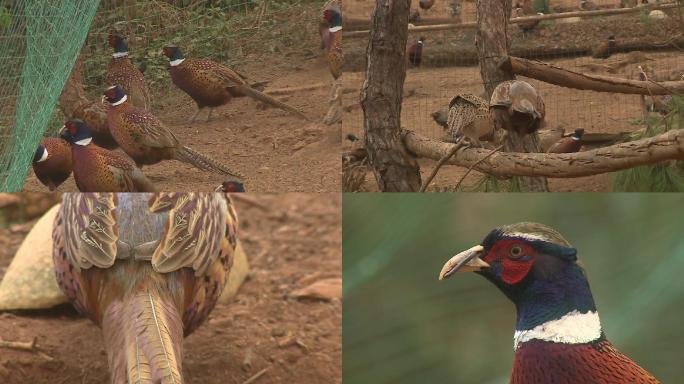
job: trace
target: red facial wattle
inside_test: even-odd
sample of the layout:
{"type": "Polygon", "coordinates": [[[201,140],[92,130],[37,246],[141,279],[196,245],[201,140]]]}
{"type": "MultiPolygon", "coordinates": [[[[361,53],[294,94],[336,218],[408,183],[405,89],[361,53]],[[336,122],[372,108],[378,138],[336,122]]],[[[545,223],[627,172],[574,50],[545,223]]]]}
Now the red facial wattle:
{"type": "Polygon", "coordinates": [[[507,284],[513,285],[518,283],[525,278],[531,269],[536,257],[536,251],[530,246],[522,241],[512,240],[501,240],[495,244],[483,259],[486,262],[491,265],[498,262],[501,266],[501,272],[500,276],[501,280],[507,284]],[[518,246],[521,252],[516,256],[512,255],[511,250],[518,246]]]}

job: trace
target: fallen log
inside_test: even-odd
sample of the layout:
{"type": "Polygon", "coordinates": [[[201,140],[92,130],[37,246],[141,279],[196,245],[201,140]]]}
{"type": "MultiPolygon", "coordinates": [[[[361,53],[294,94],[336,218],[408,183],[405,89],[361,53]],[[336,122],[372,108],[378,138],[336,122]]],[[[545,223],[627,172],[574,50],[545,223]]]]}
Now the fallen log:
{"type": "MultiPolygon", "coordinates": [[[[537,176],[555,178],[571,178],[601,174],[671,160],[684,160],[684,129],[669,131],[657,136],[582,152],[558,154],[498,152],[491,155],[491,150],[480,148],[461,148],[446,163],[464,167],[474,166],[474,170],[499,177],[522,176],[537,176]],[[483,160],[487,155],[491,156],[483,160]]],[[[425,137],[409,130],[403,129],[402,138],[406,148],[416,156],[438,161],[451,151],[454,145],[425,137]]]]}

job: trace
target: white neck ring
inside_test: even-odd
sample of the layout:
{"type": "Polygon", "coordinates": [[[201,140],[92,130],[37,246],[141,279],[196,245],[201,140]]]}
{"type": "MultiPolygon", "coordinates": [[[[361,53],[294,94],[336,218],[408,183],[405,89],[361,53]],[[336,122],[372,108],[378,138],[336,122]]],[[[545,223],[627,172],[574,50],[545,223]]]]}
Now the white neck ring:
{"type": "Polygon", "coordinates": [[[75,144],[82,146],[86,146],[89,145],[92,141],[92,137],[84,139],[75,142],[75,144]]]}
{"type": "Polygon", "coordinates": [[[116,52],[112,54],[113,59],[114,58],[119,58],[126,57],[130,54],[127,52],[116,52]]]}
{"type": "Polygon", "coordinates": [[[117,106],[127,101],[127,95],[125,95],[118,101],[110,104],[113,106],[117,106]]]}
{"type": "Polygon", "coordinates": [[[179,59],[173,60],[169,62],[170,66],[174,67],[179,65],[185,61],[185,58],[181,59],[179,59]]]}
{"type": "Polygon", "coordinates": [[[571,344],[583,344],[588,343],[600,338],[602,331],[598,314],[594,312],[581,313],[575,309],[558,319],[545,322],[529,330],[516,330],[514,334],[514,351],[517,350],[521,343],[533,340],[538,340],[558,343],[571,344]]]}

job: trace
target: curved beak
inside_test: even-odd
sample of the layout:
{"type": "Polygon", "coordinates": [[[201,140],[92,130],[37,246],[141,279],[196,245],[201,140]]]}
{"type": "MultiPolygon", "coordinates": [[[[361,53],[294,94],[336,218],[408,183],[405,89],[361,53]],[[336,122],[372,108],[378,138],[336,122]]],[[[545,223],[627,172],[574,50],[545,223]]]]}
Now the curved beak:
{"type": "Polygon", "coordinates": [[[458,272],[467,272],[478,271],[484,268],[488,268],[490,265],[481,259],[484,248],[482,245],[477,245],[454,256],[445,263],[439,275],[439,280],[443,280],[458,272]]]}

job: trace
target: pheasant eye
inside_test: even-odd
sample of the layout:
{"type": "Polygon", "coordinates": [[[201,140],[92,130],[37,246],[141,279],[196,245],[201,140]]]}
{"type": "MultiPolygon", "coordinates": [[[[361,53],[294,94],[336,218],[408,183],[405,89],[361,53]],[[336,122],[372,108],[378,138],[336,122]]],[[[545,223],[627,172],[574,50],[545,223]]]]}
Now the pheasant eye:
{"type": "Polygon", "coordinates": [[[510,254],[512,258],[518,258],[521,256],[522,256],[523,251],[521,247],[517,245],[514,245],[510,250],[510,254]]]}

